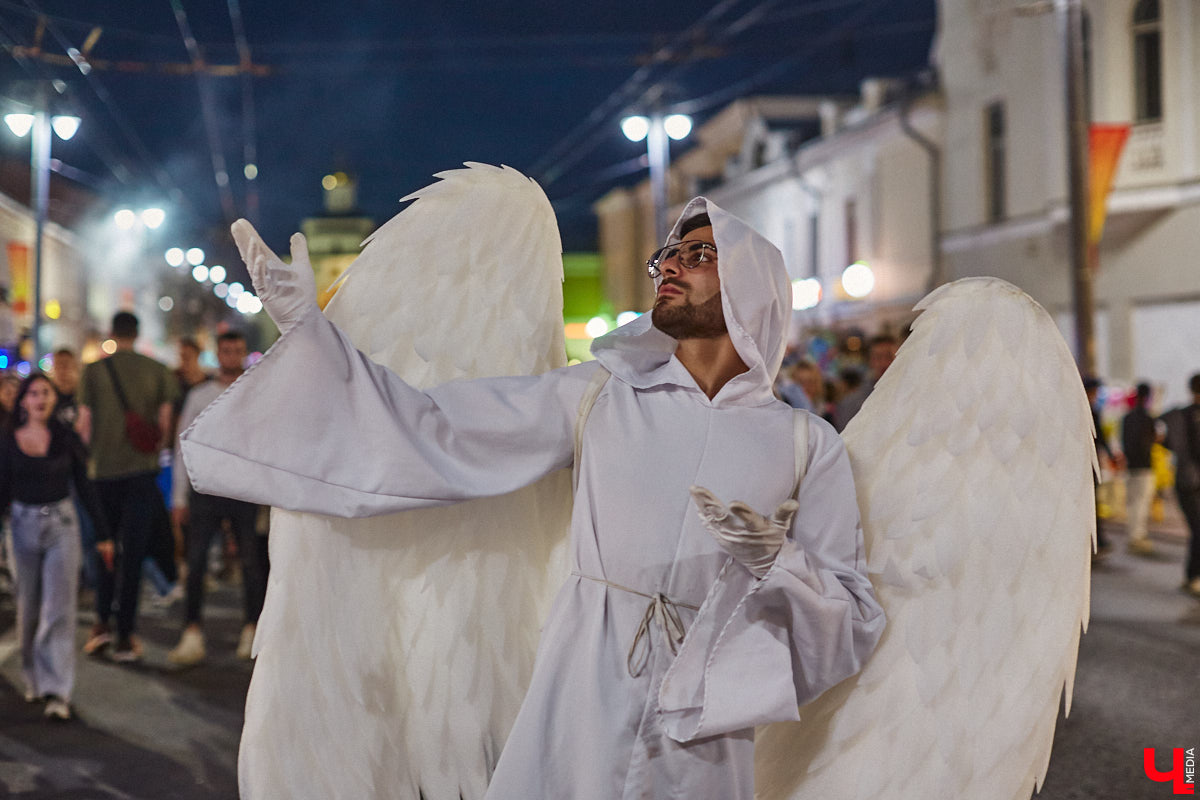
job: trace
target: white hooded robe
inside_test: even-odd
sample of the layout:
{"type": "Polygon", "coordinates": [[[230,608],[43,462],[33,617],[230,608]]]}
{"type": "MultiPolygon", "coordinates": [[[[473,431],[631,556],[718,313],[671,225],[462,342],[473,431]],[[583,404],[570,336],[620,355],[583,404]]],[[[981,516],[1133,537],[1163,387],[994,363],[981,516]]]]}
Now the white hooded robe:
{"type": "Polygon", "coordinates": [[[750,370],[732,379],[710,401],[673,353],[677,342],[651,326],[649,313],[593,343],[596,360],[534,376],[451,382],[421,393],[363,355],[315,307],[183,435],[183,450],[195,490],[296,510],[343,516],[366,516],[511,492],[573,462],[576,412],[596,368],[611,372],[586,421],[570,535],[571,574],[559,591],[543,628],[531,684],[489,784],[487,798],[753,800],[753,726],[798,718],[798,707],[860,669],[881,635],[885,619],[866,576],[863,540],[848,457],[839,437],[821,418],[805,414],[809,428],[806,472],[792,529],[773,567],[761,581],[724,554],[701,524],[687,489],[695,484],[769,514],[792,493],[794,477],[793,410],[772,396],[771,385],[782,358],[790,309],[790,284],[779,251],[742,222],[703,198],[695,199],[680,220],[707,211],[713,223],[724,313],[733,344],[750,370]],[[629,654],[654,594],[670,600],[688,633],[675,654],[657,623],[651,621],[630,674],[629,654]]]}

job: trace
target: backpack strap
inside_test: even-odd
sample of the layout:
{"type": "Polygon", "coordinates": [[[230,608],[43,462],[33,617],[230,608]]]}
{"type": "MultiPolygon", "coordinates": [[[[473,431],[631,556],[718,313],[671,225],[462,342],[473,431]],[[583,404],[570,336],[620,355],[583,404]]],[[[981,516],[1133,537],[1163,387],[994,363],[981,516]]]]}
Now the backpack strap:
{"type": "Polygon", "coordinates": [[[612,374],[601,365],[593,374],[584,392],[579,407],[575,427],[573,474],[573,490],[578,488],[581,455],[584,429],[591,410],[598,396],[612,374]]]}
{"type": "Polygon", "coordinates": [[[111,358],[104,358],[103,362],[108,374],[123,411],[129,411],[130,409],[127,397],[117,376],[115,368],[112,362],[111,358]]]}
{"type": "Polygon", "coordinates": [[[793,429],[795,480],[791,497],[797,500],[801,484],[807,471],[809,430],[809,413],[800,409],[796,409],[793,414],[793,429]]]}

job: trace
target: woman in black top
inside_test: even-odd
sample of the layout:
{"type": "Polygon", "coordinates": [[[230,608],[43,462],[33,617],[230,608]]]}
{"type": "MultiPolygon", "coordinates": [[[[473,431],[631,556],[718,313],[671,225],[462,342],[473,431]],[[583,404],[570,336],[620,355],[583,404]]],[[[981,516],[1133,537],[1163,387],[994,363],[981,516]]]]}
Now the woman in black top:
{"type": "Polygon", "coordinates": [[[69,701],[74,681],[77,586],[81,556],[80,532],[71,492],[73,486],[97,525],[97,532],[103,541],[97,548],[110,561],[112,544],[95,492],[87,477],[85,447],[75,432],[53,419],[56,393],[48,377],[36,372],[20,383],[11,424],[0,435],[0,511],[11,511],[11,549],[15,570],[18,630],[27,701],[46,698],[45,715],[53,719],[70,719],[69,701]]]}

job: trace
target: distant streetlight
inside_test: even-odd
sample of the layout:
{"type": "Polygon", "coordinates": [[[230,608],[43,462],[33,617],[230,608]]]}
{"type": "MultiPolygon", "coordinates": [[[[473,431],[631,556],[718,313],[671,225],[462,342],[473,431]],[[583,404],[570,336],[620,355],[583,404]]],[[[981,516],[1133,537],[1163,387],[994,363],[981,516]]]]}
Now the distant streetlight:
{"type": "Polygon", "coordinates": [[[820,303],[822,296],[822,288],[819,280],[813,277],[792,281],[793,295],[793,310],[805,310],[813,308],[820,303]]]}
{"type": "Polygon", "coordinates": [[[215,284],[219,284],[223,282],[226,276],[226,269],[221,265],[213,265],[209,270],[208,276],[209,280],[215,284]]]}
{"type": "Polygon", "coordinates": [[[197,266],[203,263],[205,259],[205,252],[200,248],[194,247],[187,250],[185,255],[187,263],[193,266],[197,266]]]}
{"type": "Polygon", "coordinates": [[[163,209],[156,207],[151,207],[143,210],[140,215],[141,222],[148,228],[153,230],[159,228],[165,221],[165,213],[163,209]]]}
{"type": "Polygon", "coordinates": [[[690,133],[692,125],[691,117],[681,114],[672,114],[665,117],[658,112],[647,117],[640,115],[625,117],[620,123],[624,135],[631,141],[637,142],[646,139],[654,213],[654,230],[656,243],[664,241],[667,234],[666,212],[667,204],[667,170],[669,163],[669,139],[683,139],[690,133]]]}
{"type": "Polygon", "coordinates": [[[182,266],[185,260],[185,255],[183,249],[176,247],[172,247],[167,250],[165,254],[165,260],[170,266],[176,268],[182,266]]]}
{"type": "Polygon", "coordinates": [[[841,279],[842,286],[846,294],[854,298],[864,298],[873,290],[875,283],[873,272],[867,263],[860,261],[850,265],[843,272],[841,279]]]}
{"type": "Polygon", "coordinates": [[[41,81],[37,87],[35,107],[32,113],[13,113],[4,115],[5,123],[14,134],[22,138],[32,131],[31,164],[31,197],[35,212],[35,254],[33,268],[33,295],[31,333],[35,360],[41,352],[42,285],[41,281],[44,249],[44,229],[48,214],[49,175],[50,171],[51,129],[63,140],[71,139],[78,130],[80,121],[78,117],[63,115],[50,116],[46,110],[48,105],[47,84],[41,81]]]}

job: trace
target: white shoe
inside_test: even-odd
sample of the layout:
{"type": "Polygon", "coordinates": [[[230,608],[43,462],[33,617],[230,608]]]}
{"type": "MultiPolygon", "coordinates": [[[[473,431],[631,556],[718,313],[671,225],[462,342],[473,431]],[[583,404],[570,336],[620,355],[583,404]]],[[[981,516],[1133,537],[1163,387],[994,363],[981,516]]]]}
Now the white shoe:
{"type": "Polygon", "coordinates": [[[1183,590],[1197,597],[1200,597],[1200,577],[1197,577],[1184,584],[1183,590]]]}
{"type": "Polygon", "coordinates": [[[177,646],[168,653],[167,658],[170,663],[180,666],[191,666],[202,662],[206,657],[206,651],[203,633],[198,630],[188,627],[183,633],[177,646]]]}
{"type": "Polygon", "coordinates": [[[184,587],[180,583],[176,583],[172,587],[166,594],[156,597],[151,601],[153,606],[164,609],[169,608],[179,601],[183,599],[185,595],[184,587]]]}
{"type": "Polygon", "coordinates": [[[243,627],[237,648],[236,654],[239,659],[248,660],[252,658],[252,654],[253,642],[256,630],[256,624],[248,624],[243,627]]]}
{"type": "Polygon", "coordinates": [[[65,721],[71,719],[71,712],[68,703],[64,700],[56,696],[50,696],[46,704],[44,711],[44,716],[48,719],[65,721]]]}

